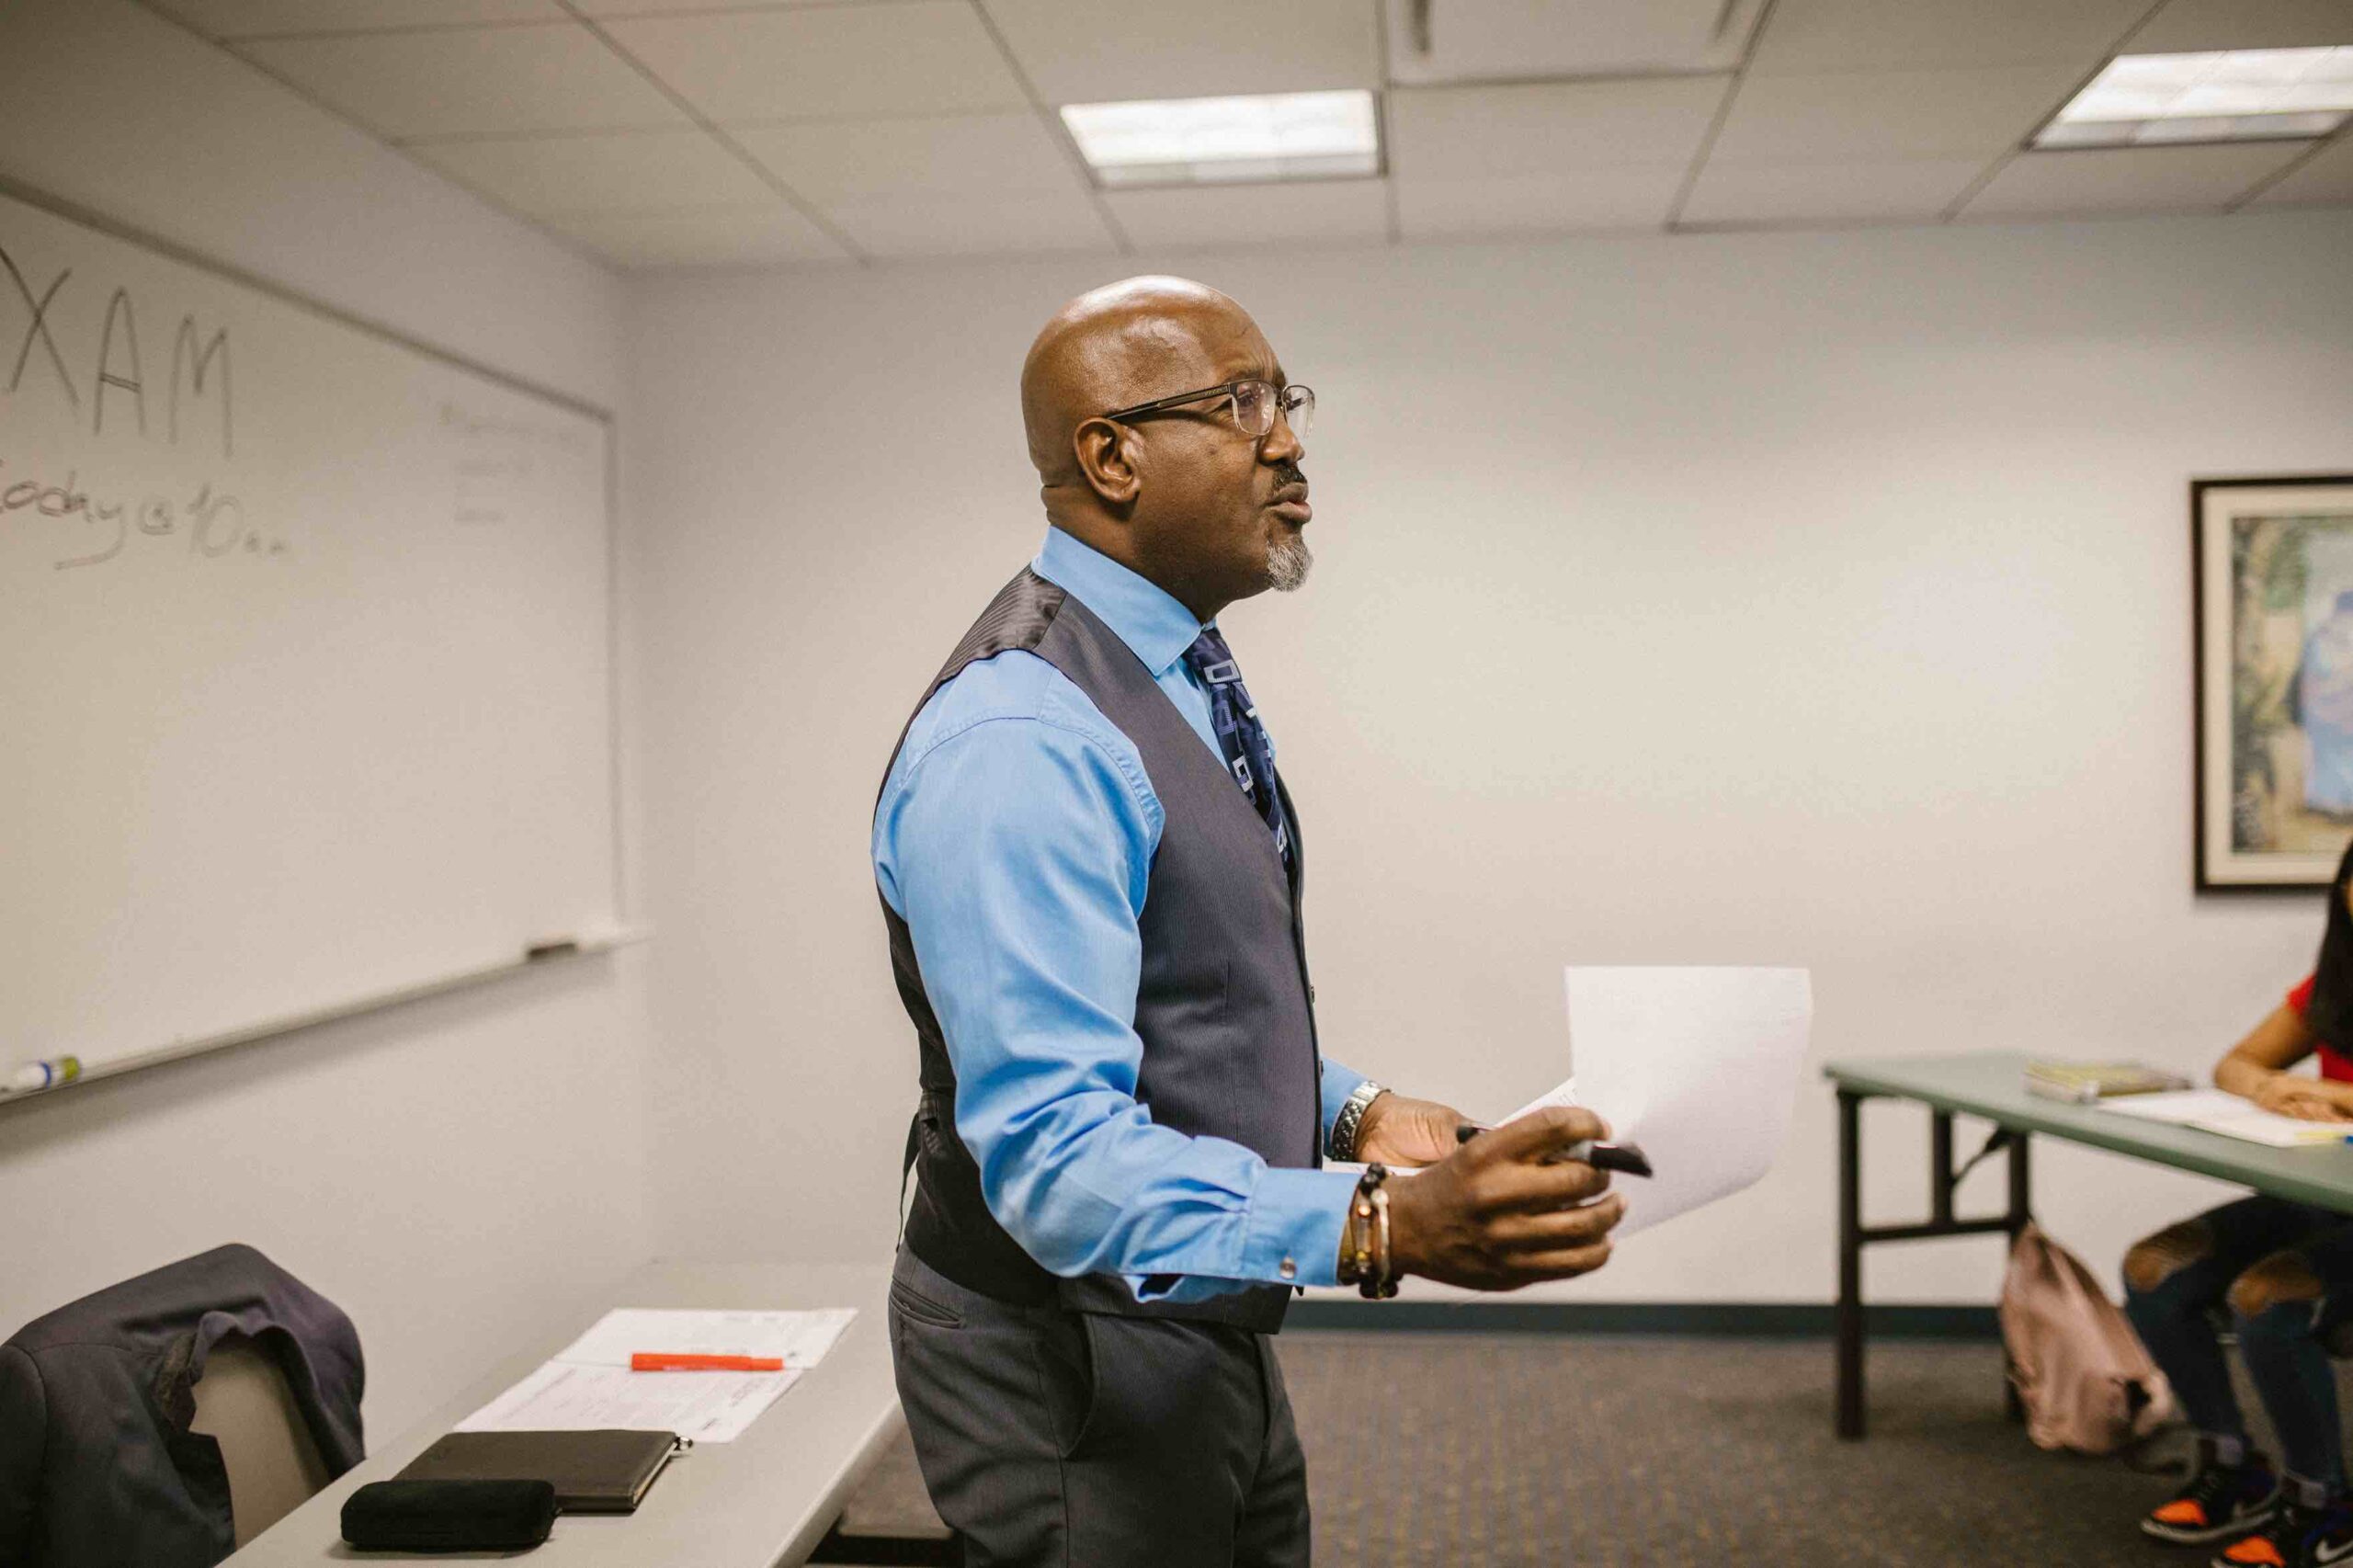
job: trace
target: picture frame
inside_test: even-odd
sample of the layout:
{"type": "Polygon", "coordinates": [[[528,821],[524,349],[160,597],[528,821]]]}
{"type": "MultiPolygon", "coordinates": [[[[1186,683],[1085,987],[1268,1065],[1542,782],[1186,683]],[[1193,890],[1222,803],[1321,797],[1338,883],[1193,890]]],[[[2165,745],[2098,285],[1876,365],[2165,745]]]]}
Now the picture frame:
{"type": "Polygon", "coordinates": [[[2353,835],[2353,473],[2194,479],[2190,484],[2193,582],[2194,869],[2199,893],[2304,892],[2327,887],[2353,835]]]}

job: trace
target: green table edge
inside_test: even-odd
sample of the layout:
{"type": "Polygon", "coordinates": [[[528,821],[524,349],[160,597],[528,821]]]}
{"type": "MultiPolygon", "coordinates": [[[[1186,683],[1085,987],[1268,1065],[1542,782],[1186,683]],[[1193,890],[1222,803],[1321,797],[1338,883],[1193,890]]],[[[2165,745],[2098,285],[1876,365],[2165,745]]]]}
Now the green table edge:
{"type": "Polygon", "coordinates": [[[2314,1206],[2353,1213],[2353,1148],[2344,1145],[2279,1149],[2187,1128],[2143,1121],[2030,1095],[2024,1086],[2025,1052],[1977,1052],[1956,1055],[1877,1058],[1827,1062],[1822,1073],[1842,1090],[1863,1096],[1915,1100],[1939,1110],[1969,1115],[2014,1130],[2044,1134],[2178,1168],[2314,1206]],[[2006,1090],[1989,1086],[2006,1081],[2006,1090]]]}

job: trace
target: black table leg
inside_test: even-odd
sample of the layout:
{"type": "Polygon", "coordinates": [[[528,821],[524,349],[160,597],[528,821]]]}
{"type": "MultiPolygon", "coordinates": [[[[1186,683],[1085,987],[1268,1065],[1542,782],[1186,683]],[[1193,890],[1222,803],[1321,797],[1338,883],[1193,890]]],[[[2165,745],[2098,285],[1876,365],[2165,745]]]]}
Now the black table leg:
{"type": "Polygon", "coordinates": [[[1862,1438],[1865,1428],[1863,1375],[1864,1329],[1861,1292],[1861,1223],[1859,1188],[1859,1095],[1843,1088],[1838,1091],[1839,1119],[1839,1285],[1836,1313],[1836,1437],[1849,1440],[1862,1438]]]}
{"type": "MultiPolygon", "coordinates": [[[[2001,1233],[2015,1239],[2029,1222],[2030,1208],[2028,1148],[2024,1131],[2006,1132],[2009,1165],[2009,1202],[1999,1216],[1962,1218],[1955,1213],[1956,1174],[1953,1165],[1953,1112],[1930,1106],[1930,1216],[1926,1221],[1867,1226],[1862,1221],[1860,1189],[1860,1105],[1871,1093],[1840,1086],[1837,1091],[1839,1106],[1838,1235],[1839,1286],[1835,1312],[1836,1437],[1850,1440],[1863,1438],[1866,1426],[1864,1374],[1866,1316],[1861,1280],[1863,1249],[1870,1244],[2001,1233]]],[[[2015,1419],[2024,1417],[2013,1383],[2007,1387],[2007,1407],[2015,1419]]]]}
{"type": "Polygon", "coordinates": [[[1954,1221],[1953,1199],[1955,1178],[1953,1164],[1953,1115],[1948,1110],[1933,1110],[1931,1119],[1930,1193],[1931,1223],[1950,1223],[1954,1221]]]}
{"type": "MultiPolygon", "coordinates": [[[[2030,1218],[2030,1191],[2029,1133],[2017,1129],[2008,1149],[2008,1201],[2006,1228],[2012,1248],[2030,1218]]],[[[2026,1412],[2014,1378],[2007,1376],[2007,1357],[2006,1351],[2005,1409],[2008,1420],[2023,1423],[2026,1412]]]]}

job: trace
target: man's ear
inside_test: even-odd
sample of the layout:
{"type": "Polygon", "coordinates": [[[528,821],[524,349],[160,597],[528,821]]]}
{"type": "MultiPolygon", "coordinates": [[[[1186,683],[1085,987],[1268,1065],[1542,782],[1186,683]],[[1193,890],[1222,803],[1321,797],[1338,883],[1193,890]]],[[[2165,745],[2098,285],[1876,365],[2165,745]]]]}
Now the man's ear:
{"type": "Polygon", "coordinates": [[[1073,435],[1074,453],[1078,468],[1088,484],[1108,507],[1123,509],[1132,505],[1141,491],[1141,477],[1136,460],[1142,442],[1129,426],[1099,417],[1082,423],[1073,435]]]}

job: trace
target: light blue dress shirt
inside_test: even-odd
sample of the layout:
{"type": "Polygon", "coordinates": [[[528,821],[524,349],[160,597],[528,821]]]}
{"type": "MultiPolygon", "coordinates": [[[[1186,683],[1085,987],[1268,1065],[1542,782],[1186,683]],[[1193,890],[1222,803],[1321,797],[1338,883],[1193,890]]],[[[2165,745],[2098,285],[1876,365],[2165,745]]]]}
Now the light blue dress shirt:
{"type": "MultiPolygon", "coordinates": [[[[957,1078],[956,1127],[977,1165],[988,1210],[1033,1258],[1057,1275],[1121,1274],[1141,1299],[1195,1300],[1257,1283],[1333,1284],[1352,1176],[1345,1172],[1273,1167],[1240,1143],[1160,1128],[1135,1097],[1143,1045],[1132,1027],[1142,961],[1139,921],[1165,814],[1136,748],[1071,680],[1033,653],[1011,650],[968,666],[928,700],[908,733],[880,798],[870,849],[881,896],[906,923],[957,1078]]],[[[1182,659],[1202,625],[1165,590],[1058,529],[1051,529],[1032,569],[1075,596],[1133,651],[1221,763],[1208,698],[1182,659]]],[[[1319,1096],[1324,1131],[1362,1077],[1326,1060],[1319,1096]]]]}

